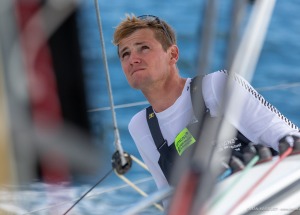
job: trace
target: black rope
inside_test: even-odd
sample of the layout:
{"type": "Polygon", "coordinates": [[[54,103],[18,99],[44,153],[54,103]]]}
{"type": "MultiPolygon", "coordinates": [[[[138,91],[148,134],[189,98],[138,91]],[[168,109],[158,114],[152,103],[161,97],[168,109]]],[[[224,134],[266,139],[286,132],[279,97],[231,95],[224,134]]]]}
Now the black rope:
{"type": "Polygon", "coordinates": [[[106,178],[112,173],[113,169],[111,169],[105,174],[107,175],[105,175],[92,187],[83,195],[66,211],[63,215],[65,215],[74,207],[92,190],[106,178]]]}

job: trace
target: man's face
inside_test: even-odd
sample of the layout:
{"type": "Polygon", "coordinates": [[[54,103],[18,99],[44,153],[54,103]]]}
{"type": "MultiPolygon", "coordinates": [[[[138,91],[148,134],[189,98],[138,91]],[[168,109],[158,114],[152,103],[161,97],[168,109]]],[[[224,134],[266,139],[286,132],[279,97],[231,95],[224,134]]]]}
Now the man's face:
{"type": "Polygon", "coordinates": [[[122,39],[119,45],[119,54],[122,67],[126,77],[130,86],[136,89],[145,90],[148,88],[153,87],[153,84],[157,84],[166,78],[168,74],[169,68],[169,54],[163,50],[162,45],[155,39],[153,30],[147,29],[142,29],[136,31],[126,38],[122,39]]]}

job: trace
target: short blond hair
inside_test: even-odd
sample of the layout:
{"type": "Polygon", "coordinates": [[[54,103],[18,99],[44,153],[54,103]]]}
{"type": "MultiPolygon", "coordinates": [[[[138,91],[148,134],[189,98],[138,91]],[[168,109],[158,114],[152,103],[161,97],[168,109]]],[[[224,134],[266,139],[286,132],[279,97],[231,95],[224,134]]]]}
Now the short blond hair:
{"type": "Polygon", "coordinates": [[[143,19],[139,19],[139,18],[132,14],[131,15],[127,14],[124,20],[117,26],[113,36],[113,41],[114,45],[119,46],[121,40],[129,36],[134,32],[137,30],[141,29],[145,29],[147,28],[153,30],[154,34],[154,36],[161,44],[164,50],[166,51],[171,45],[176,44],[176,36],[174,31],[171,26],[166,23],[166,22],[162,20],[157,17],[158,21],[154,19],[154,20],[151,21],[143,19]]]}

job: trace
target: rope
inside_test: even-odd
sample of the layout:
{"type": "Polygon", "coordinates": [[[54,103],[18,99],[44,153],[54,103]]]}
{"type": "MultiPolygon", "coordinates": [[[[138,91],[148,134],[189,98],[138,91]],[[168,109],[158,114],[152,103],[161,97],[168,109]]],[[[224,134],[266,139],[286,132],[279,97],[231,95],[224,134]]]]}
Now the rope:
{"type": "MultiPolygon", "coordinates": [[[[234,60],[230,68],[229,77],[225,87],[224,96],[220,106],[224,111],[225,118],[229,115],[229,111],[232,110],[235,103],[236,97],[234,93],[232,94],[231,88],[234,74],[238,74],[244,77],[249,81],[253,74],[262,46],[263,40],[266,34],[266,30],[275,4],[275,0],[268,1],[257,1],[250,16],[249,22],[246,28],[239,46],[235,55],[234,60]]],[[[215,177],[213,171],[206,171],[200,161],[205,160],[202,155],[204,151],[210,154],[213,151],[206,151],[206,144],[200,144],[196,149],[192,158],[192,162],[194,166],[190,166],[187,170],[187,173],[180,178],[179,185],[176,190],[173,199],[175,199],[170,208],[171,214],[181,214],[179,215],[194,213],[202,209],[208,196],[212,190],[212,182],[210,179],[215,177]],[[201,183],[197,183],[200,177],[201,175],[201,183]],[[193,167],[200,166],[196,171],[193,167]],[[201,192],[195,192],[195,190],[201,190],[201,192]],[[189,193],[185,190],[190,189],[189,193]],[[180,200],[176,200],[177,196],[180,200]]],[[[223,119],[215,118],[221,123],[216,126],[208,121],[204,121],[203,130],[207,131],[204,136],[212,136],[221,139],[226,132],[226,135],[231,135],[231,130],[229,133],[226,124],[223,119]]],[[[207,166],[212,166],[213,158],[209,156],[205,162],[209,162],[207,166]]],[[[241,109],[235,114],[239,117],[241,109]]]]}
{"type": "MultiPolygon", "coordinates": [[[[96,10],[98,25],[99,30],[100,34],[100,38],[102,47],[102,51],[103,59],[105,67],[106,75],[106,79],[108,87],[108,91],[110,100],[110,108],[105,108],[101,110],[111,110],[112,112],[113,123],[114,127],[115,139],[115,144],[116,148],[120,155],[121,163],[122,166],[125,166],[127,162],[125,158],[120,139],[119,130],[118,130],[116,117],[115,108],[113,101],[113,97],[111,84],[110,79],[108,66],[105,48],[104,38],[102,29],[100,11],[99,7],[98,2],[97,0],[94,0],[96,10]]],[[[119,174],[115,171],[116,175],[130,186],[139,193],[143,196],[147,197],[148,196],[145,192],[140,189],[133,183],[124,176],[119,174]]],[[[131,156],[133,160],[146,170],[149,171],[145,164],[144,164],[135,157],[131,156]]],[[[152,204],[161,211],[163,211],[163,210],[162,206],[156,203],[152,204]]],[[[121,105],[121,107],[127,107],[134,106],[131,104],[127,104],[129,105],[121,105]]],[[[98,111],[99,109],[95,110],[88,111],[91,112],[98,111]]],[[[143,105],[147,103],[143,102],[142,102],[143,105]]],[[[137,103],[133,104],[136,105],[137,103]]],[[[117,107],[120,108],[120,106],[117,107]]]]}
{"type": "Polygon", "coordinates": [[[240,175],[233,181],[232,182],[228,187],[227,185],[227,189],[226,189],[216,197],[210,205],[210,209],[212,207],[214,207],[234,188],[234,186],[236,186],[238,182],[242,180],[242,179],[250,170],[257,162],[259,160],[259,156],[257,154],[256,156],[251,159],[251,160],[242,171],[240,175]]]}
{"type": "MultiPolygon", "coordinates": [[[[286,89],[300,87],[300,82],[293,82],[295,83],[280,84],[273,86],[269,86],[256,88],[257,92],[270,91],[284,89],[286,89]]],[[[114,109],[117,109],[126,108],[138,106],[147,105],[150,103],[147,101],[139,101],[141,102],[137,102],[122,104],[113,106],[116,108],[114,109]]],[[[100,108],[96,108],[88,110],[88,112],[95,112],[102,111],[111,110],[111,107],[102,107],[100,108]]]]}
{"type": "MultiPolygon", "coordinates": [[[[127,178],[125,176],[118,174],[115,170],[115,174],[126,183],[130,186],[136,191],[140,194],[145,197],[148,197],[148,195],[142,190],[133,183],[127,178]]],[[[163,207],[159,204],[155,203],[153,203],[154,206],[161,211],[164,211],[163,207]]]]}
{"type": "Polygon", "coordinates": [[[141,211],[146,208],[147,208],[153,204],[153,202],[158,202],[169,197],[173,194],[173,188],[171,187],[166,187],[157,191],[141,201],[137,203],[132,207],[125,211],[122,215],[126,215],[141,214],[141,211]]]}
{"type": "Polygon", "coordinates": [[[83,195],[66,211],[63,215],[65,215],[74,207],[82,200],[85,196],[99,184],[112,173],[112,169],[110,169],[96,184],[92,187],[83,195]]]}
{"type": "MultiPolygon", "coordinates": [[[[142,101],[138,102],[130,103],[118,105],[115,106],[115,109],[121,108],[125,108],[137,106],[142,105],[147,105],[150,103],[147,101],[142,101]]],[[[88,112],[95,112],[100,111],[111,110],[111,107],[104,107],[100,108],[97,108],[88,110],[88,112]]]]}
{"type": "MultiPolygon", "coordinates": [[[[130,185],[126,184],[124,185],[122,185],[109,188],[105,190],[88,195],[85,196],[85,198],[90,198],[107,193],[115,191],[121,189],[127,188],[130,185]]],[[[75,202],[73,201],[63,201],[63,202],[40,209],[35,210],[25,213],[22,214],[24,215],[36,213],[47,210],[52,208],[56,208],[71,202],[75,202]]],[[[153,181],[153,177],[150,177],[146,178],[134,181],[135,184],[140,184],[148,182],[153,181]]]]}
{"type": "Polygon", "coordinates": [[[147,166],[141,161],[134,156],[132,155],[130,155],[133,161],[134,161],[143,168],[149,172],[150,172],[147,166]]]}
{"type": "Polygon", "coordinates": [[[117,124],[117,121],[114,106],[112,90],[107,60],[105,49],[105,46],[103,33],[101,21],[100,11],[99,7],[98,2],[97,0],[94,0],[96,10],[98,26],[100,35],[100,39],[102,47],[103,62],[105,67],[107,85],[110,102],[110,107],[111,109],[114,129],[115,139],[115,146],[118,151],[119,151],[121,160],[121,164],[124,165],[126,164],[126,161],[124,156],[124,152],[121,144],[119,132],[117,124]]]}
{"type": "MultiPolygon", "coordinates": [[[[145,197],[148,197],[148,194],[147,194],[137,186],[131,181],[123,175],[119,174],[115,169],[115,174],[122,180],[136,191],[140,194],[145,197]]],[[[141,161],[139,159],[132,155],[130,155],[131,159],[134,161],[143,168],[147,171],[149,172],[149,170],[147,166],[141,161]]],[[[160,205],[156,203],[153,203],[154,206],[161,211],[164,211],[163,207],[160,205]]]]}
{"type": "Polygon", "coordinates": [[[285,89],[297,87],[300,87],[300,82],[295,82],[293,83],[281,84],[273,86],[270,86],[257,88],[257,91],[268,91],[281,89],[285,89]]]}
{"type": "Polygon", "coordinates": [[[197,62],[198,68],[197,72],[200,76],[201,75],[207,74],[210,69],[211,63],[211,57],[213,53],[214,44],[213,41],[214,36],[215,38],[216,28],[217,13],[218,7],[218,1],[214,0],[208,0],[210,1],[205,1],[206,3],[203,13],[203,18],[204,20],[201,34],[199,34],[201,37],[201,41],[200,52],[198,56],[197,62]]]}
{"type": "Polygon", "coordinates": [[[279,163],[283,160],[289,155],[292,153],[293,148],[291,147],[289,147],[279,158],[271,167],[268,171],[264,173],[262,177],[251,187],[250,188],[238,201],[234,204],[226,214],[232,214],[232,213],[236,208],[239,205],[258,187],[274,169],[274,168],[278,166],[279,163]]]}
{"type": "Polygon", "coordinates": [[[266,35],[268,24],[269,24],[276,0],[270,0],[268,1],[256,1],[254,5],[253,11],[251,14],[248,25],[241,40],[240,44],[235,54],[233,62],[230,68],[230,73],[234,74],[238,74],[244,77],[249,81],[252,77],[259,57],[260,52],[262,48],[264,39],[266,35]]]}

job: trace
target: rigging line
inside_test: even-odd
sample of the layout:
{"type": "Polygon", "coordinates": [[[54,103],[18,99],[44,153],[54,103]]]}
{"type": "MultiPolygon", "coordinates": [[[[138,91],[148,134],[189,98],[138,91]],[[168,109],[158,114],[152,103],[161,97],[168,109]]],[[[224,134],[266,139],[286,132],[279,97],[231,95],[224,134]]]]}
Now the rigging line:
{"type": "Polygon", "coordinates": [[[99,184],[105,179],[112,173],[113,169],[110,169],[98,182],[85,193],[66,211],[63,215],[65,215],[74,207],[90,192],[91,191],[99,184]]]}
{"type": "Polygon", "coordinates": [[[291,147],[289,147],[279,158],[271,167],[269,170],[265,172],[259,180],[257,180],[255,184],[251,187],[250,188],[230,209],[226,214],[232,214],[232,213],[236,208],[239,205],[248,197],[249,197],[254,190],[263,182],[266,178],[285,158],[292,153],[293,148],[291,147]]]}
{"type": "Polygon", "coordinates": [[[101,21],[100,10],[98,3],[98,0],[94,0],[96,11],[98,26],[100,35],[100,39],[102,47],[102,49],[103,61],[105,66],[106,78],[108,90],[110,101],[110,105],[112,114],[114,130],[115,138],[115,145],[120,154],[121,162],[122,166],[123,166],[127,163],[125,158],[124,156],[124,152],[121,144],[119,131],[118,129],[116,115],[114,107],[114,103],[113,99],[112,90],[109,72],[106,54],[105,49],[104,37],[103,34],[101,21]]]}
{"type": "MultiPolygon", "coordinates": [[[[292,88],[296,87],[300,87],[300,82],[295,82],[293,83],[281,84],[273,86],[269,86],[263,87],[255,88],[258,92],[269,91],[275,90],[292,88]]],[[[147,101],[139,101],[141,102],[136,102],[123,104],[119,105],[114,105],[115,109],[127,108],[132,107],[144,105],[148,105],[150,103],[147,101]]],[[[95,112],[102,111],[111,110],[111,107],[102,107],[100,108],[96,108],[88,110],[87,112],[95,112]]]]}
{"type": "Polygon", "coordinates": [[[210,0],[205,2],[204,11],[204,15],[203,17],[204,19],[202,32],[198,35],[201,35],[202,39],[199,39],[201,43],[200,49],[200,53],[197,58],[198,69],[197,74],[202,75],[207,74],[208,71],[211,63],[210,61],[211,59],[213,47],[214,46],[213,39],[215,36],[215,29],[216,25],[215,23],[217,19],[217,14],[218,4],[216,0],[210,0]]]}
{"type": "MultiPolygon", "coordinates": [[[[147,105],[150,103],[147,101],[142,101],[138,102],[129,103],[125,104],[117,105],[113,106],[115,107],[115,109],[121,108],[125,108],[137,106],[142,105],[147,105]]],[[[97,108],[88,110],[88,112],[95,112],[100,111],[111,110],[111,107],[103,107],[101,108],[97,108]]]]}
{"type": "Polygon", "coordinates": [[[233,3],[233,7],[231,13],[231,21],[230,23],[231,25],[229,33],[228,42],[228,48],[226,61],[226,68],[230,68],[233,61],[234,53],[235,53],[239,43],[240,38],[240,34],[242,27],[242,23],[245,16],[246,8],[249,0],[233,0],[232,5],[233,3]]]}
{"type": "MultiPolygon", "coordinates": [[[[103,194],[112,192],[117,190],[126,188],[130,186],[131,185],[126,184],[122,184],[124,185],[121,185],[109,188],[100,192],[97,192],[91,195],[88,195],[84,198],[90,198],[101,195],[103,194]]],[[[23,214],[24,215],[31,214],[39,212],[53,208],[56,208],[71,202],[73,202],[73,200],[71,201],[67,201],[61,202],[58,204],[52,205],[44,208],[31,211],[23,214]]],[[[133,182],[135,184],[140,184],[148,182],[153,181],[153,177],[149,177],[141,179],[140,179],[133,182]]]]}
{"type": "MultiPolygon", "coordinates": [[[[236,97],[230,91],[231,82],[233,79],[234,74],[239,74],[244,77],[247,75],[247,80],[250,80],[253,74],[262,46],[273,9],[274,8],[275,0],[270,1],[257,1],[255,4],[245,31],[240,44],[234,57],[234,60],[229,73],[228,83],[226,83],[225,92],[226,100],[223,99],[221,107],[224,107],[224,116],[228,116],[230,110],[235,110],[234,106],[236,97]]],[[[190,167],[187,173],[187,177],[194,180],[193,178],[196,177],[199,183],[194,182],[192,190],[199,189],[203,191],[192,194],[188,194],[184,190],[180,193],[181,190],[177,188],[173,199],[175,199],[172,204],[171,207],[173,214],[186,214],[190,211],[197,213],[197,211],[201,210],[207,198],[207,195],[212,187],[211,180],[213,176],[213,172],[206,172],[200,169],[195,170],[190,167]],[[185,194],[194,196],[192,198],[182,200],[185,194]],[[201,171],[205,172],[200,180],[201,171]],[[178,197],[181,201],[176,201],[178,197]],[[179,213],[181,209],[184,213],[179,213]],[[188,205],[188,209],[186,209],[186,205],[188,205]]],[[[208,123],[204,125],[204,129],[211,125],[210,132],[204,135],[210,135],[216,137],[216,139],[220,139],[227,131],[226,127],[222,126],[215,126],[208,123]]],[[[205,157],[195,156],[203,153],[203,148],[206,144],[201,147],[197,147],[193,157],[195,163],[204,168],[200,165],[202,160],[206,161],[205,157]]],[[[190,180],[184,180],[184,177],[179,183],[179,188],[192,186],[190,180]]],[[[209,158],[209,163],[213,160],[209,158]]],[[[219,119],[224,125],[223,120],[219,119]]],[[[211,162],[209,166],[215,163],[211,162]]],[[[211,151],[207,152],[211,154],[211,151]]]]}
{"type": "MultiPolygon", "coordinates": [[[[2,51],[2,47],[0,49],[0,116],[1,120],[0,125],[0,141],[1,145],[0,152],[0,166],[1,170],[0,179],[0,185],[8,184],[11,183],[15,183],[13,175],[14,175],[14,170],[16,170],[15,163],[14,164],[15,156],[13,152],[12,154],[12,146],[10,136],[12,133],[9,132],[10,123],[9,119],[10,113],[9,114],[8,99],[7,88],[5,81],[5,74],[4,68],[2,51]]],[[[2,46],[2,41],[0,41],[0,45],[2,46]]]]}
{"type": "MultiPolygon", "coordinates": [[[[126,183],[130,186],[136,191],[140,194],[145,197],[148,197],[148,195],[142,190],[133,183],[123,175],[118,174],[115,170],[115,174],[126,183]]],[[[158,210],[163,211],[164,211],[163,207],[159,204],[154,202],[153,204],[158,210]]]]}
{"type": "Polygon", "coordinates": [[[130,155],[133,161],[134,161],[143,168],[149,172],[150,172],[148,167],[140,160],[134,156],[132,155],[130,155]]]}
{"type": "Polygon", "coordinates": [[[173,192],[173,188],[171,187],[166,187],[164,188],[159,190],[146,198],[143,199],[132,207],[125,211],[122,215],[129,215],[136,214],[140,213],[140,212],[153,204],[153,202],[158,202],[163,200],[171,196],[173,192]]]}
{"type": "Polygon", "coordinates": [[[251,169],[257,163],[259,159],[259,156],[257,155],[255,155],[242,171],[238,177],[233,181],[232,182],[228,187],[227,185],[227,189],[226,189],[215,198],[209,206],[209,208],[215,207],[221,201],[233,188],[235,186],[240,182],[243,178],[251,169]]]}
{"type": "MultiPolygon", "coordinates": [[[[296,171],[285,180],[280,182],[277,190],[270,198],[266,199],[255,206],[255,208],[260,208],[264,207],[265,208],[273,206],[271,205],[276,205],[277,208],[288,208],[287,202],[291,207],[289,208],[294,208],[298,210],[299,212],[300,208],[299,198],[300,192],[300,172],[298,168],[297,171],[296,171]]],[[[247,212],[246,214],[255,214],[248,211],[247,212]]],[[[292,210],[289,211],[292,212],[292,210]]]]}
{"type": "Polygon", "coordinates": [[[253,11],[250,18],[249,23],[244,33],[239,46],[235,54],[233,63],[230,68],[230,73],[237,73],[246,78],[249,82],[253,75],[263,44],[263,42],[267,32],[267,28],[269,24],[276,0],[271,0],[267,1],[256,1],[253,8],[253,11]]]}
{"type": "Polygon", "coordinates": [[[264,87],[256,88],[256,90],[261,92],[262,91],[269,91],[273,90],[286,89],[296,87],[300,87],[300,82],[295,82],[293,83],[281,84],[273,86],[268,86],[264,87]]]}

